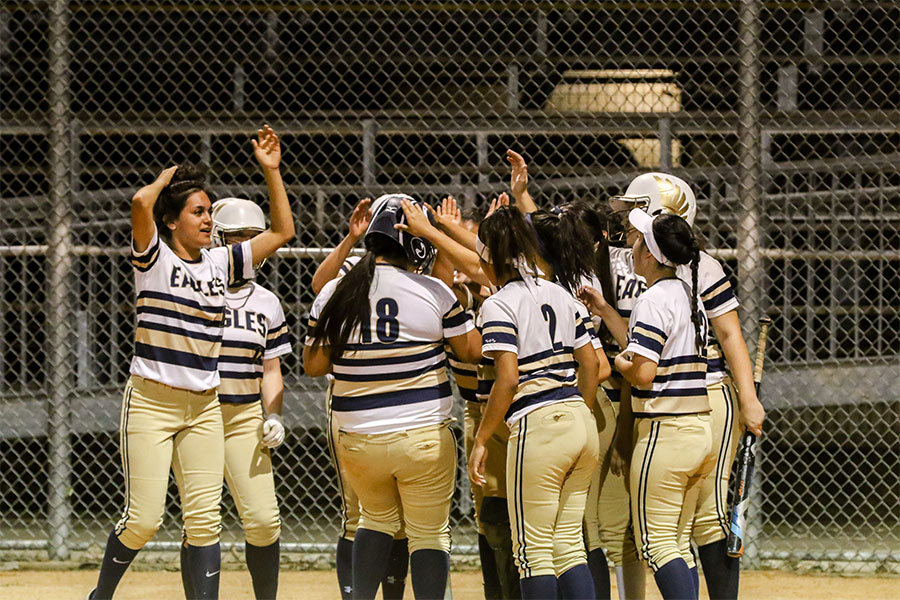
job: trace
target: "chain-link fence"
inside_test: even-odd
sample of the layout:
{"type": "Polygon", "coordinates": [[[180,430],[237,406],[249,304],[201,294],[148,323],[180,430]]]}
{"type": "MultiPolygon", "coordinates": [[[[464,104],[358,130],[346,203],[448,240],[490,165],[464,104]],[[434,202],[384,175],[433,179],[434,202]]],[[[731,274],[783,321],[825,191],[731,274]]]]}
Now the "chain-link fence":
{"type": "MultiPolygon", "coordinates": [[[[895,2],[372,2],[168,3],[55,0],[51,2],[0,2],[0,287],[0,549],[47,548],[52,558],[103,540],[122,505],[123,485],[117,449],[119,398],[126,380],[135,326],[133,279],[127,259],[130,196],[167,164],[188,161],[210,164],[216,194],[245,196],[266,205],[264,184],[252,158],[247,136],[264,122],[272,123],[285,145],[283,168],[297,222],[298,239],[265,267],[261,280],[281,297],[297,349],[312,294],[310,281],[318,261],[342,238],[352,205],[362,196],[400,190],[430,200],[452,193],[466,206],[479,206],[507,187],[506,147],[528,157],[534,196],[543,206],[578,197],[601,203],[643,170],[669,170],[693,183],[700,205],[698,224],[712,253],[725,262],[740,292],[745,335],[753,348],[758,317],[774,318],[763,398],[769,416],[757,466],[748,554],[749,561],[824,560],[845,571],[900,564],[900,313],[900,9],[895,2]]],[[[322,382],[304,377],[297,350],[285,359],[287,441],[274,455],[287,550],[330,548],[337,536],[339,504],[325,445],[322,382]]],[[[474,543],[466,484],[461,480],[454,512],[454,542],[460,551],[474,543]]],[[[181,521],[172,485],[165,522],[154,543],[174,548],[181,521]]],[[[226,499],[226,542],[242,540],[234,506],[226,499]]]]}

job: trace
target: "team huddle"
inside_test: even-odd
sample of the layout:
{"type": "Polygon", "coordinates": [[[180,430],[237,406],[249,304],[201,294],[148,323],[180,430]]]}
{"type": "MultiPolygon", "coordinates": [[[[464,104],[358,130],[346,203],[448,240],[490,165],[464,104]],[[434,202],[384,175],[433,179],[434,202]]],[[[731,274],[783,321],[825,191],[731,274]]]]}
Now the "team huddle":
{"type": "MultiPolygon", "coordinates": [[[[403,598],[408,573],[415,598],[444,598],[449,584],[450,514],[458,474],[451,377],[465,406],[465,447],[474,503],[485,598],[610,598],[613,566],[620,598],[644,598],[648,565],[663,598],[698,598],[700,563],[710,598],[737,598],[740,560],[726,554],[728,477],[742,429],[760,434],[765,415],[754,390],[751,365],[737,315],[738,301],[720,263],[704,251],[692,228],[697,206],[691,186],[671,174],[649,173],[636,177],[622,196],[539,209],[529,193],[526,160],[510,150],[512,200],[503,192],[484,214],[459,210],[452,197],[433,208],[404,193],[360,201],[349,220],[349,234],[319,266],[312,280],[314,298],[303,345],[303,366],[309,377],[326,376],[327,441],[338,477],[343,515],[336,556],[338,583],[343,599],[403,598]],[[366,252],[350,256],[361,239],[366,252]]],[[[283,442],[281,356],[293,351],[279,298],[252,280],[263,261],[294,236],[293,218],[279,170],[282,151],[277,135],[266,125],[252,142],[269,190],[271,227],[255,203],[230,197],[211,204],[203,170],[188,166],[169,168],[132,198],[132,258],[137,296],[135,353],[121,411],[120,446],[126,487],[124,511],[109,537],[96,588],[87,598],[111,598],[125,570],[162,523],[169,469],[175,473],[183,512],[182,577],[186,598],[218,598],[222,483],[226,480],[244,525],[246,560],[256,598],[277,597],[280,525],[270,451],[283,442]]]]}

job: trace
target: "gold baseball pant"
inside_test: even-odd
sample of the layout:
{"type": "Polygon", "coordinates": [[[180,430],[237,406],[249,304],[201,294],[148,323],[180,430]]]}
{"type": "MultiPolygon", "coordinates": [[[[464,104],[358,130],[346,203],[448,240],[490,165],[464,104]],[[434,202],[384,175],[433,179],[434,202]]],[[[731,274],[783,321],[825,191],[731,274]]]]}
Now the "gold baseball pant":
{"type": "Polygon", "coordinates": [[[727,496],[731,470],[742,432],[738,399],[736,391],[730,377],[707,388],[708,397],[712,410],[711,414],[712,446],[717,455],[714,470],[701,484],[693,530],[693,539],[699,547],[726,539],[730,525],[730,517],[727,496]]]}
{"type": "Polygon", "coordinates": [[[450,536],[449,515],[455,484],[457,460],[456,444],[448,421],[446,423],[386,434],[364,434],[339,431],[336,447],[338,460],[352,489],[357,493],[361,512],[359,527],[396,536],[404,525],[409,542],[409,554],[422,549],[450,550],[450,536]]]}
{"type": "Polygon", "coordinates": [[[598,462],[599,443],[593,415],[582,399],[554,403],[537,409],[521,418],[511,426],[507,454],[507,501],[512,529],[514,556],[521,578],[549,575],[559,576],[578,564],[587,564],[582,525],[589,486],[598,462]]]}
{"type": "Polygon", "coordinates": [[[360,514],[358,497],[350,484],[338,459],[336,444],[339,436],[339,428],[330,408],[331,386],[329,386],[326,399],[328,424],[327,429],[327,442],[332,461],[336,474],[336,480],[341,500],[341,537],[351,541],[355,540],[355,533],[359,525],[360,514]]]}
{"type": "Polygon", "coordinates": [[[602,547],[609,563],[616,566],[639,561],[635,544],[631,520],[630,500],[626,485],[626,477],[614,475],[609,468],[612,447],[616,429],[616,422],[619,404],[611,402],[603,390],[599,388],[593,411],[597,425],[600,453],[600,459],[591,482],[587,499],[584,522],[586,543],[588,552],[602,547]]]}
{"type": "Polygon", "coordinates": [[[116,534],[123,545],[135,550],[139,549],[154,536],[162,522],[170,467],[174,473],[181,499],[185,535],[192,546],[209,546],[218,542],[221,528],[220,507],[224,469],[224,436],[222,416],[216,390],[197,392],[173,387],[132,375],[125,388],[120,423],[120,450],[126,486],[124,514],[116,526],[116,534]]]}
{"type": "Polygon", "coordinates": [[[279,512],[276,496],[270,450],[262,445],[263,413],[260,401],[244,404],[221,404],[224,428],[225,450],[225,478],[239,513],[247,542],[258,547],[269,546],[279,539],[281,529],[279,512]]]}
{"type": "Polygon", "coordinates": [[[690,547],[691,531],[702,481],[714,468],[716,455],[712,448],[711,418],[707,413],[637,419],[635,437],[636,441],[631,462],[630,481],[632,516],[635,540],[639,547],[641,556],[655,572],[670,561],[682,557],[691,569],[696,565],[690,547]]]}

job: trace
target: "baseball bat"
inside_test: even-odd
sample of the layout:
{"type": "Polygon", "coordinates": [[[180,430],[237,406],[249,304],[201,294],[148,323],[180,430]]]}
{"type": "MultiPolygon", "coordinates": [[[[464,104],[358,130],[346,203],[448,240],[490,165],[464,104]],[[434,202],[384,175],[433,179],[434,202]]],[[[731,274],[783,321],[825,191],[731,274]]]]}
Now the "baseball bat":
{"type": "MultiPolygon", "coordinates": [[[[749,494],[755,461],[757,437],[749,431],[744,431],[740,441],[737,459],[737,470],[738,480],[734,494],[731,524],[726,544],[727,554],[732,557],[740,557],[744,552],[743,534],[746,523],[746,516],[749,500],[749,494]]],[[[760,328],[754,372],[754,384],[757,395],[759,397],[769,327],[773,321],[767,316],[761,318],[759,322],[760,328]]]]}

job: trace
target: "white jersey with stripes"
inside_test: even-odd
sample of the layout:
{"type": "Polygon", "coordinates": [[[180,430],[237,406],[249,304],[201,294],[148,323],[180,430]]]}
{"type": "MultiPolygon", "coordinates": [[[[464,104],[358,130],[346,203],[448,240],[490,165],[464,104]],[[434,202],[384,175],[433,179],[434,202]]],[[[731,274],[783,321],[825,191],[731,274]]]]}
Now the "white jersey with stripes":
{"type": "MultiPolygon", "coordinates": [[[[332,412],[341,430],[354,433],[376,434],[407,430],[440,423],[451,418],[453,398],[446,368],[445,339],[465,334],[475,328],[471,317],[463,310],[452,291],[441,281],[433,277],[412,273],[388,264],[377,264],[369,293],[371,313],[369,322],[352,333],[342,356],[333,359],[332,412]]],[[[327,283],[314,301],[309,318],[309,332],[313,328],[336,288],[345,279],[341,277],[327,283]]],[[[307,336],[306,345],[314,342],[307,336]]]]}
{"type": "Polygon", "coordinates": [[[223,333],[226,287],[242,285],[254,276],[250,242],[201,251],[201,257],[195,261],[181,259],[155,232],[144,252],[137,252],[132,245],[131,261],[134,268],[137,322],[135,341],[135,351],[130,370],[132,374],[174,387],[196,391],[204,391],[218,387],[220,381],[217,367],[223,333]]]}
{"type": "Polygon", "coordinates": [[[281,303],[275,294],[254,282],[239,288],[230,288],[226,291],[225,326],[218,366],[220,377],[219,396],[220,402],[239,404],[260,401],[263,372],[263,361],[282,356],[291,352],[290,336],[281,303]]]}
{"type": "MultiPolygon", "coordinates": [[[[632,385],[632,408],[635,418],[709,412],[710,406],[707,397],[705,348],[697,348],[695,327],[691,320],[690,286],[677,278],[660,279],[645,290],[633,307],[629,323],[629,343],[626,350],[657,363],[657,373],[651,384],[645,387],[632,385]]],[[[698,310],[701,339],[706,340],[708,322],[702,310],[698,310]]]]}
{"type": "Polygon", "coordinates": [[[574,350],[585,345],[600,347],[587,312],[583,305],[560,285],[536,278],[533,288],[521,280],[509,281],[497,292],[485,300],[481,310],[483,354],[498,351],[512,352],[518,356],[519,386],[505,417],[507,424],[511,425],[530,412],[552,403],[581,398],[577,385],[574,350]]]}

